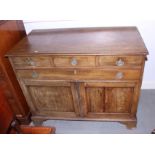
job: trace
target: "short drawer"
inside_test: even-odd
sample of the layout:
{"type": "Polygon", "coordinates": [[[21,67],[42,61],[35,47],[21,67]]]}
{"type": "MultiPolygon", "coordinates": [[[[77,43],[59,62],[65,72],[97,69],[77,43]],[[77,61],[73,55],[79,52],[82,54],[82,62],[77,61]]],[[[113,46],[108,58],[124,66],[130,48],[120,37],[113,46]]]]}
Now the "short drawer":
{"type": "Polygon", "coordinates": [[[53,69],[47,70],[49,69],[40,70],[17,70],[16,72],[18,77],[22,79],[22,78],[27,79],[41,79],[48,80],[52,79],[57,80],[59,79],[64,80],[68,79],[69,80],[87,80],[85,79],[92,80],[100,80],[98,79],[107,80],[137,80],[140,78],[140,74],[141,74],[140,70],[135,69],[129,70],[131,69],[126,70],[122,69],[118,70],[114,70],[92,69],[53,69]]]}
{"type": "Polygon", "coordinates": [[[54,57],[54,65],[57,67],[75,67],[73,68],[78,67],[94,67],[95,65],[95,56],[58,56],[54,57]]]}
{"type": "Polygon", "coordinates": [[[128,66],[132,67],[130,66],[141,66],[144,60],[144,57],[142,56],[97,56],[97,61],[99,66],[117,66],[119,67],[128,66]]]}
{"type": "Polygon", "coordinates": [[[11,59],[15,68],[20,68],[29,67],[27,68],[36,67],[48,67],[52,66],[52,63],[49,57],[33,56],[29,57],[12,57],[11,59]]]}

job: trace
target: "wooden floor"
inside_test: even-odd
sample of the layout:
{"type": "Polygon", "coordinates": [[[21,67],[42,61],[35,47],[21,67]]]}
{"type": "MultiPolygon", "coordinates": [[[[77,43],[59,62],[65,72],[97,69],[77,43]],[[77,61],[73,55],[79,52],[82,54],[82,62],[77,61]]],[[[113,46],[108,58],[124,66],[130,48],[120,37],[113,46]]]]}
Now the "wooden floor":
{"type": "Polygon", "coordinates": [[[155,90],[142,90],[140,99],[139,104],[137,116],[138,121],[137,128],[132,129],[130,130],[128,129],[123,125],[119,123],[111,122],[102,122],[82,121],[65,121],[53,120],[49,120],[45,122],[44,123],[45,126],[55,126],[56,128],[56,133],[67,134],[74,134],[83,133],[88,134],[86,133],[93,134],[101,133],[105,134],[107,133],[111,134],[116,133],[124,134],[122,133],[129,134],[144,134],[151,133],[151,132],[155,127],[155,90]]]}

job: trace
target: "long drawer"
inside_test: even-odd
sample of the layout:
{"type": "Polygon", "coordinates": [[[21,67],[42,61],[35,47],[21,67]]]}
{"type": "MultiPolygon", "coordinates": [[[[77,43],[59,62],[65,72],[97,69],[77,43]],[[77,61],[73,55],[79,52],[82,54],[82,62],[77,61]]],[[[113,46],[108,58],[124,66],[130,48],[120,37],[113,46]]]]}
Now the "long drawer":
{"type": "Polygon", "coordinates": [[[40,69],[36,70],[17,70],[16,72],[18,77],[24,79],[41,79],[46,80],[55,79],[55,80],[59,79],[66,80],[64,79],[79,80],[77,79],[86,80],[84,79],[90,80],[88,79],[96,80],[100,79],[105,80],[138,80],[140,77],[141,72],[137,69],[127,69],[129,70],[121,69],[100,69],[43,69],[40,69]]]}

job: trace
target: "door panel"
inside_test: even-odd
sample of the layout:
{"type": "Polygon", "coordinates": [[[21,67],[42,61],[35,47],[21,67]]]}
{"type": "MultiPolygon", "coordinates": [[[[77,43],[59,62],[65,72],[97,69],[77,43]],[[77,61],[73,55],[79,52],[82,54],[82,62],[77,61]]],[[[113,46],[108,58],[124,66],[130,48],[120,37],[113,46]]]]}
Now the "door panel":
{"type": "Polygon", "coordinates": [[[110,113],[114,112],[113,113],[117,112],[128,113],[130,112],[130,108],[133,94],[133,88],[106,88],[105,91],[105,102],[106,108],[105,108],[106,110],[105,111],[109,113],[112,112],[110,113]]]}
{"type": "Polygon", "coordinates": [[[107,83],[94,82],[88,82],[84,83],[81,83],[82,86],[86,97],[85,96],[85,101],[84,101],[87,106],[84,107],[88,109],[86,109],[82,111],[86,111],[85,117],[91,114],[94,116],[96,115],[97,117],[104,114],[109,113],[116,115],[118,114],[116,113],[123,113],[130,114],[132,103],[134,91],[135,84],[133,83],[123,83],[123,82],[118,84],[116,83],[112,84],[112,83],[107,84],[109,83],[105,82],[107,83]]]}
{"type": "Polygon", "coordinates": [[[29,89],[29,91],[35,104],[36,104],[37,109],[39,109],[39,111],[45,110],[50,111],[48,110],[55,112],[74,112],[73,101],[71,90],[69,87],[53,87],[35,86],[30,86],[29,89]]]}
{"type": "Polygon", "coordinates": [[[104,93],[104,88],[93,88],[89,87],[87,88],[86,89],[87,100],[88,108],[88,112],[104,112],[105,110],[105,106],[104,98],[105,94],[104,96],[105,91],[104,93]]]}
{"type": "Polygon", "coordinates": [[[75,93],[74,84],[72,83],[66,82],[49,82],[43,81],[35,82],[33,85],[31,81],[30,82],[26,81],[26,90],[29,95],[29,99],[32,100],[28,103],[31,105],[29,106],[34,108],[35,115],[45,115],[50,116],[65,117],[68,115],[72,116],[76,116],[79,114],[79,110],[77,104],[76,98],[74,97],[76,92],[75,93]]]}

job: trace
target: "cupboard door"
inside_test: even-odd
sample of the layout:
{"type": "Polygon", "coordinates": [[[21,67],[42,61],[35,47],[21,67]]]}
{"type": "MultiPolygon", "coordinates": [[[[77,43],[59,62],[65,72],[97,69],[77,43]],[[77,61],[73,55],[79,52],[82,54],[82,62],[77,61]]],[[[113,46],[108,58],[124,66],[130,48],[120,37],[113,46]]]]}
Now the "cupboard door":
{"type": "Polygon", "coordinates": [[[65,82],[53,82],[39,81],[40,82],[34,81],[25,81],[24,86],[25,93],[27,94],[28,102],[31,109],[33,115],[45,116],[54,117],[75,117],[79,115],[78,104],[76,97],[76,93],[74,84],[73,83],[65,82]]]}
{"type": "Polygon", "coordinates": [[[88,112],[99,113],[101,113],[105,111],[105,89],[103,88],[95,87],[97,88],[93,87],[95,88],[91,87],[87,87],[86,90],[87,102],[88,108],[88,112]]]}
{"type": "Polygon", "coordinates": [[[105,82],[107,83],[93,82],[87,82],[85,83],[81,83],[80,85],[81,90],[83,89],[84,96],[82,93],[80,94],[81,98],[81,103],[83,110],[81,110],[85,112],[85,114],[83,115],[87,116],[91,114],[95,114],[91,116],[98,116],[100,115],[105,116],[105,114],[120,114],[118,113],[125,114],[129,114],[131,111],[132,102],[134,97],[134,90],[135,84],[133,83],[125,83],[121,82],[117,83],[111,83],[105,82]]]}
{"type": "Polygon", "coordinates": [[[105,88],[105,109],[106,109],[105,111],[109,113],[129,113],[130,111],[131,104],[133,96],[133,88],[128,88],[124,87],[126,88],[105,88]]]}

